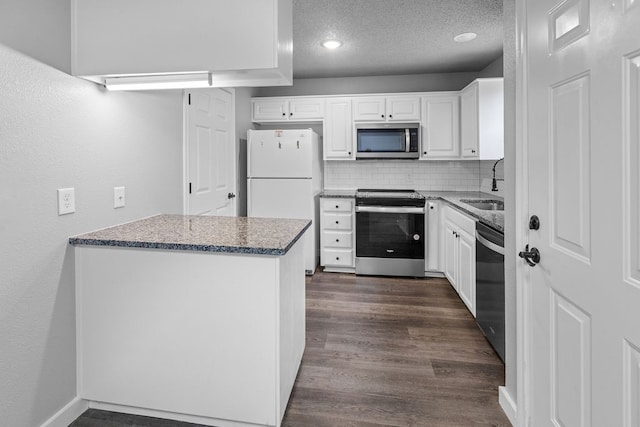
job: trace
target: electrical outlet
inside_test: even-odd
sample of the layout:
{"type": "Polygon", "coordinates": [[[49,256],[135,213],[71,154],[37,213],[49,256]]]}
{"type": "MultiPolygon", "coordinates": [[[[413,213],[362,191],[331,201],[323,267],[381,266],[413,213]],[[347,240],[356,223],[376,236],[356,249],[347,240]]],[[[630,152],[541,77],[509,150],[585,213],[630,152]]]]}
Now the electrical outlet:
{"type": "Polygon", "coordinates": [[[63,215],[73,213],[75,212],[75,192],[74,188],[67,188],[63,189],[58,189],[58,215],[63,215]]]}
{"type": "Polygon", "coordinates": [[[114,187],[114,208],[120,208],[125,206],[125,187],[114,187]]]}

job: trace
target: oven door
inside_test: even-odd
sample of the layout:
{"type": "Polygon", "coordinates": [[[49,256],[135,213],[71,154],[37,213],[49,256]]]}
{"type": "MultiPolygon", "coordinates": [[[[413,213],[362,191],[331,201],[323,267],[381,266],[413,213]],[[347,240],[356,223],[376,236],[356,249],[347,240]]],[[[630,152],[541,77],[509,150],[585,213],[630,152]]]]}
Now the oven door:
{"type": "Polygon", "coordinates": [[[356,206],[356,257],[414,259],[424,260],[425,249],[424,234],[424,208],[420,207],[356,206]]]}

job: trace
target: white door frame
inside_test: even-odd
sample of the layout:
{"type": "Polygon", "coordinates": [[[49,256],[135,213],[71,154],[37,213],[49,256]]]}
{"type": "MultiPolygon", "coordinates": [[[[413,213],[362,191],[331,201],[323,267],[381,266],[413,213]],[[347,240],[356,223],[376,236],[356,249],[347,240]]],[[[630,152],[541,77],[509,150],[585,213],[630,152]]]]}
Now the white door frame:
{"type": "MultiPolygon", "coordinates": [[[[527,108],[528,102],[527,83],[528,79],[527,48],[527,13],[526,0],[516,0],[516,120],[515,199],[515,242],[517,250],[523,250],[529,239],[529,233],[527,225],[529,220],[528,159],[528,131],[527,108]]],[[[517,262],[516,269],[516,289],[517,355],[516,359],[517,367],[517,426],[522,427],[528,426],[531,403],[531,387],[529,365],[531,347],[530,343],[531,329],[531,299],[529,271],[524,262],[517,262]]]]}
{"type": "MultiPolygon", "coordinates": [[[[189,151],[188,128],[188,118],[187,114],[188,102],[188,95],[186,90],[182,92],[183,130],[183,146],[182,153],[183,175],[182,193],[183,197],[183,214],[188,216],[189,210],[189,193],[188,188],[189,182],[189,151]]],[[[231,137],[233,141],[234,150],[233,155],[234,162],[233,167],[235,177],[234,181],[237,187],[237,179],[238,168],[236,163],[238,159],[238,150],[236,136],[236,95],[235,88],[218,88],[230,92],[232,101],[232,110],[231,114],[233,125],[231,133],[231,137]]],[[[233,202],[234,217],[238,215],[238,203],[236,198],[233,202]]]]}

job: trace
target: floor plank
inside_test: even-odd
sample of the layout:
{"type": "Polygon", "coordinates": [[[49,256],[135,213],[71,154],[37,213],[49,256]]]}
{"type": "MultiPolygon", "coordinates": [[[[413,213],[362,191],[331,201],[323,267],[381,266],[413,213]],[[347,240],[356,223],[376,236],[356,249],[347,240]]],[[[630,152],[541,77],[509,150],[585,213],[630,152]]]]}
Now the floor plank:
{"type": "MultiPolygon", "coordinates": [[[[352,427],[409,426],[450,427],[471,426],[485,427],[510,425],[498,404],[497,386],[504,384],[504,366],[482,334],[473,318],[446,279],[424,279],[372,277],[319,272],[307,279],[307,333],[305,354],[282,425],[286,427],[352,427]]],[[[90,410],[74,423],[73,427],[174,426],[197,427],[192,424],[171,422],[167,424],[154,419],[90,410]]]]}

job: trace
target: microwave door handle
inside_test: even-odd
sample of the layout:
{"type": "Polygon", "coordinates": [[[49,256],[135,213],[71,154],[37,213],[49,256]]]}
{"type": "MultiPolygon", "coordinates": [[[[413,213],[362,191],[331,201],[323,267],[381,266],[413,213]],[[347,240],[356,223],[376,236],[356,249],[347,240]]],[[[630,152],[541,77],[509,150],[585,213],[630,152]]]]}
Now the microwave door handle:
{"type": "Polygon", "coordinates": [[[410,130],[407,128],[405,128],[405,152],[410,152],[410,130]]]}

